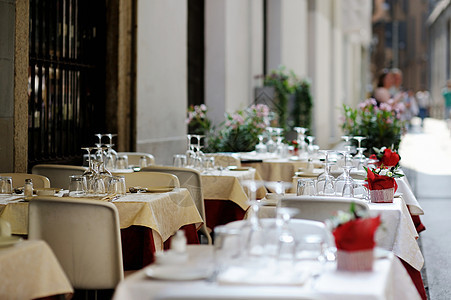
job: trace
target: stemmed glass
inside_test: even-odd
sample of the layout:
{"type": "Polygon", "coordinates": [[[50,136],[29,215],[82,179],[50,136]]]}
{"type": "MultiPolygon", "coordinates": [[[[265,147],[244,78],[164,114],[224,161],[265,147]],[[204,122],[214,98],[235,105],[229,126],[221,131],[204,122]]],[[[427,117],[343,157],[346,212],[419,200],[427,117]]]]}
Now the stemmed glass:
{"type": "Polygon", "coordinates": [[[191,140],[193,136],[194,135],[187,134],[187,149],[185,153],[187,161],[186,163],[188,167],[192,167],[194,164],[194,160],[196,155],[194,151],[194,146],[195,145],[191,144],[191,140]]]}
{"type": "Polygon", "coordinates": [[[300,152],[305,152],[306,150],[305,133],[306,133],[308,129],[303,127],[295,127],[293,128],[297,133],[297,141],[299,146],[300,152]]]}
{"type": "Polygon", "coordinates": [[[277,215],[276,224],[279,232],[278,236],[277,257],[279,263],[284,262],[290,263],[290,267],[294,261],[296,253],[296,241],[293,233],[291,229],[289,224],[292,217],[298,213],[299,213],[299,209],[287,207],[277,207],[277,215]]]}
{"type": "Polygon", "coordinates": [[[352,136],[347,136],[345,135],[341,137],[345,142],[345,150],[349,152],[350,153],[351,153],[352,147],[350,143],[350,141],[352,138],[352,136]]]}
{"type": "Polygon", "coordinates": [[[307,136],[308,144],[307,149],[309,156],[312,156],[314,152],[314,147],[313,142],[315,138],[314,136],[307,136]]]}
{"type": "Polygon", "coordinates": [[[258,135],[259,142],[256,146],[256,153],[266,153],[267,151],[267,147],[263,142],[264,136],[262,135],[258,135]]]}
{"type": "Polygon", "coordinates": [[[329,154],[337,151],[333,150],[321,150],[318,152],[324,153],[325,155],[325,169],[324,173],[323,173],[318,176],[317,187],[319,196],[320,195],[334,195],[335,191],[334,188],[334,178],[330,173],[331,164],[329,160],[329,154]]]}
{"type": "Polygon", "coordinates": [[[100,147],[102,144],[102,138],[104,135],[99,133],[98,134],[94,134],[94,136],[96,136],[99,140],[97,141],[99,142],[94,144],[98,147],[100,147]]]}
{"type": "Polygon", "coordinates": [[[363,150],[367,149],[366,148],[362,148],[361,144],[362,140],[365,140],[366,138],[367,137],[359,136],[354,136],[353,139],[357,140],[358,146],[356,149],[359,151],[354,157],[356,159],[361,159],[362,157],[365,158],[365,156],[363,154],[363,150]],[[361,151],[359,150],[362,149],[361,151]]]}
{"type": "MultiPolygon", "coordinates": [[[[336,194],[342,194],[343,186],[346,178],[346,174],[344,170],[344,167],[348,166],[348,160],[350,157],[350,155],[348,151],[336,151],[343,156],[344,164],[342,167],[343,169],[343,173],[338,176],[335,181],[335,188],[336,194]]],[[[352,167],[352,163],[351,161],[351,165],[352,167]]]]}
{"type": "Polygon", "coordinates": [[[354,166],[343,166],[343,167],[345,174],[345,178],[343,187],[341,195],[344,197],[354,198],[354,183],[352,177],[350,176],[350,172],[353,167],[354,166]]]}
{"type": "Polygon", "coordinates": [[[114,144],[112,142],[113,137],[118,135],[116,134],[105,134],[102,136],[105,136],[109,138],[109,143],[105,144],[106,148],[107,146],[106,155],[106,159],[105,164],[106,168],[111,169],[116,169],[116,163],[118,154],[117,153],[113,148],[114,144]]]}
{"type": "Polygon", "coordinates": [[[265,233],[262,226],[258,215],[259,211],[260,203],[256,198],[256,193],[259,187],[262,186],[262,182],[254,180],[244,180],[240,183],[245,187],[246,187],[249,193],[249,197],[250,213],[248,222],[246,222],[242,229],[243,234],[248,235],[242,238],[245,242],[245,243],[242,255],[246,258],[258,258],[262,256],[264,252],[265,238],[265,233]]]}
{"type": "Polygon", "coordinates": [[[266,144],[267,150],[269,153],[273,153],[276,151],[277,147],[277,146],[273,139],[274,132],[275,132],[273,127],[268,127],[266,128],[268,135],[268,139],[266,144]]]}

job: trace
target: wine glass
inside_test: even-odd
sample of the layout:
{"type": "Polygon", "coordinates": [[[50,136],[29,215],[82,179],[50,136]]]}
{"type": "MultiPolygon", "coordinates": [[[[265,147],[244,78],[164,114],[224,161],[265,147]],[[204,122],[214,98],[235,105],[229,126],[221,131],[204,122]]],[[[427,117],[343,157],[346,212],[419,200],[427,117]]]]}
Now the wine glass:
{"type": "Polygon", "coordinates": [[[350,172],[353,167],[354,166],[345,166],[343,167],[345,174],[345,178],[341,195],[344,197],[353,198],[354,196],[354,183],[352,177],[350,176],[350,172]]]}
{"type": "Polygon", "coordinates": [[[272,127],[268,127],[267,126],[266,131],[267,129],[268,139],[266,144],[267,150],[269,153],[273,153],[276,151],[277,147],[277,146],[273,139],[274,133],[274,128],[272,127]]]}
{"type": "MultiPolygon", "coordinates": [[[[361,142],[368,138],[361,136],[354,136],[353,139],[355,139],[357,141],[358,145],[356,149],[359,150],[359,148],[364,150],[367,148],[362,148],[361,142]]],[[[366,157],[363,154],[363,150],[362,152],[358,152],[354,157],[356,159],[361,159],[362,157],[366,157]]]]}
{"type": "Polygon", "coordinates": [[[240,183],[245,187],[246,187],[249,193],[249,199],[248,203],[250,206],[250,212],[248,222],[246,222],[242,229],[242,231],[245,236],[242,238],[245,242],[242,255],[245,257],[252,259],[261,257],[264,253],[265,239],[265,232],[260,222],[259,215],[260,202],[256,198],[256,193],[259,187],[260,187],[264,184],[260,181],[254,180],[244,180],[240,183]]]}
{"type": "Polygon", "coordinates": [[[345,142],[345,150],[350,153],[351,153],[352,147],[351,143],[350,145],[350,141],[352,138],[352,136],[349,136],[345,135],[341,137],[345,142]]]}
{"type": "Polygon", "coordinates": [[[318,176],[317,185],[317,194],[320,195],[333,195],[335,194],[334,183],[335,179],[334,178],[330,173],[331,164],[328,162],[326,162],[325,167],[325,172],[318,176]]]}
{"type": "MultiPolygon", "coordinates": [[[[297,140],[299,147],[300,152],[302,152],[302,153],[306,151],[305,132],[306,133],[308,129],[303,127],[296,127],[292,128],[297,132],[297,140]]],[[[301,156],[301,153],[300,154],[301,156]]]]}
{"type": "Polygon", "coordinates": [[[256,153],[266,153],[267,151],[267,147],[263,142],[264,136],[262,135],[258,135],[259,142],[256,146],[256,153]]]}
{"type": "Polygon", "coordinates": [[[106,148],[107,146],[106,155],[106,159],[105,163],[107,168],[111,170],[116,168],[116,163],[118,154],[117,153],[113,148],[114,144],[112,142],[113,137],[118,135],[116,134],[112,134],[108,133],[110,134],[105,134],[103,135],[109,138],[109,143],[105,144],[106,148]]]}
{"type": "MultiPolygon", "coordinates": [[[[343,188],[344,183],[346,179],[346,174],[345,172],[344,167],[348,166],[349,162],[350,155],[348,151],[336,151],[339,153],[343,156],[344,161],[344,165],[342,166],[341,166],[343,169],[343,173],[338,176],[335,181],[335,188],[336,194],[342,194],[343,188]]],[[[351,165],[352,167],[352,162],[351,165]]]]}
{"type": "Polygon", "coordinates": [[[312,156],[314,152],[313,142],[315,138],[314,136],[307,136],[308,144],[307,149],[309,156],[312,156]]]}
{"type": "Polygon", "coordinates": [[[102,144],[102,137],[105,135],[98,133],[93,135],[96,136],[98,138],[98,142],[94,144],[98,147],[100,147],[102,144]]]}
{"type": "Polygon", "coordinates": [[[277,207],[277,216],[276,223],[278,230],[279,234],[278,238],[277,257],[279,264],[285,262],[292,266],[295,258],[296,250],[296,241],[293,233],[291,228],[289,224],[292,217],[298,213],[300,209],[288,207],[277,207]]]}
{"type": "Polygon", "coordinates": [[[186,163],[187,167],[192,167],[194,164],[194,160],[196,155],[194,151],[194,146],[195,145],[191,144],[191,140],[193,136],[194,135],[187,134],[187,149],[185,153],[187,159],[186,163]]]}

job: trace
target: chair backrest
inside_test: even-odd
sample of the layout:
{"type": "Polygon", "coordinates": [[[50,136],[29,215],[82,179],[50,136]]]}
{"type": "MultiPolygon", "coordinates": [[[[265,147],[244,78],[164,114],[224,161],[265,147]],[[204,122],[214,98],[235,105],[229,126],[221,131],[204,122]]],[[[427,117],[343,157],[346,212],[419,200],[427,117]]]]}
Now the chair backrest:
{"type": "Polygon", "coordinates": [[[50,182],[48,178],[44,176],[35,174],[21,173],[2,173],[0,176],[10,176],[12,179],[13,188],[23,187],[25,183],[25,179],[32,179],[34,189],[35,188],[49,188],[50,186],[50,182]]]}
{"type": "Polygon", "coordinates": [[[223,167],[234,166],[241,167],[241,163],[240,159],[232,154],[214,153],[206,153],[205,155],[208,157],[214,157],[215,159],[215,166],[218,167],[223,167]]]}
{"type": "Polygon", "coordinates": [[[365,201],[353,198],[333,197],[311,196],[288,196],[282,198],[280,202],[280,207],[293,207],[299,209],[299,212],[293,217],[295,218],[319,221],[323,222],[336,214],[336,212],[340,210],[345,211],[349,211],[351,203],[355,203],[356,207],[356,210],[368,211],[368,206],[365,201]]]}
{"type": "Polygon", "coordinates": [[[121,155],[127,155],[128,159],[128,162],[129,166],[139,166],[139,161],[142,156],[144,156],[148,159],[147,160],[148,165],[154,165],[155,163],[155,158],[152,154],[139,152],[119,152],[116,154],[121,155]]]}
{"type": "Polygon", "coordinates": [[[123,278],[122,252],[118,212],[115,206],[111,203],[98,200],[91,200],[80,198],[65,198],[37,197],[29,203],[29,225],[28,229],[29,239],[41,239],[47,242],[55,254],[74,288],[85,289],[113,289],[123,278]]]}
{"type": "Polygon", "coordinates": [[[87,169],[86,167],[69,165],[45,164],[39,164],[32,167],[32,174],[36,174],[46,176],[50,181],[50,186],[57,188],[69,189],[70,181],[70,175],[82,175],[87,169]]]}
{"type": "Polygon", "coordinates": [[[179,179],[175,175],[167,173],[157,172],[133,172],[135,173],[130,173],[116,174],[121,175],[125,177],[125,179],[127,190],[131,187],[153,188],[176,187],[180,187],[179,179]]]}
{"type": "MultiPolygon", "coordinates": [[[[297,241],[301,241],[305,237],[314,235],[320,237],[322,241],[329,245],[333,245],[333,241],[331,236],[324,223],[318,221],[301,219],[293,219],[289,221],[289,226],[294,236],[297,241]]],[[[266,231],[272,228],[276,227],[276,218],[264,218],[259,220],[261,225],[266,231]]],[[[227,228],[244,230],[245,222],[250,222],[247,220],[240,220],[229,223],[224,226],[227,228]]],[[[244,236],[247,234],[243,232],[244,236]]]]}
{"type": "Polygon", "coordinates": [[[209,233],[206,227],[206,222],[205,207],[202,189],[202,185],[201,174],[196,170],[189,168],[183,168],[166,166],[162,166],[154,165],[156,166],[151,166],[141,169],[141,172],[159,172],[172,174],[178,177],[180,183],[180,187],[188,189],[204,222],[203,226],[201,228],[201,232],[205,234],[209,243],[211,243],[211,238],[209,233]]]}

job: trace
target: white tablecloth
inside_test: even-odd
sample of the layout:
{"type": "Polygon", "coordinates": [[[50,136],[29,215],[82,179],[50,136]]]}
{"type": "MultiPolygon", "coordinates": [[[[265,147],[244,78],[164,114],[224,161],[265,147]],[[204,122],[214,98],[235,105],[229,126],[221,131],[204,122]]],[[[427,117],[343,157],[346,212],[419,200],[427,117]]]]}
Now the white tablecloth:
{"type": "MultiPolygon", "coordinates": [[[[149,300],[154,299],[360,299],[394,299],[420,299],[417,291],[405,269],[397,258],[390,254],[387,258],[375,260],[372,272],[337,272],[334,263],[329,263],[324,273],[317,279],[316,283],[308,279],[302,286],[272,286],[220,285],[215,282],[209,282],[205,280],[187,281],[172,281],[152,280],[146,277],[145,269],[129,277],[119,284],[114,295],[114,300],[129,299],[145,299],[149,300]]],[[[212,248],[208,246],[194,246],[189,248],[189,260],[192,265],[211,265],[212,248]]]]}
{"type": "MultiPolygon", "coordinates": [[[[402,197],[395,197],[393,203],[369,203],[370,214],[374,216],[381,215],[381,219],[382,223],[377,232],[375,238],[377,246],[392,251],[398,257],[404,260],[417,270],[421,270],[424,263],[424,259],[417,242],[418,234],[410,216],[402,195],[402,197]]],[[[259,218],[274,218],[276,215],[276,206],[261,206],[259,212],[259,218]]]]}

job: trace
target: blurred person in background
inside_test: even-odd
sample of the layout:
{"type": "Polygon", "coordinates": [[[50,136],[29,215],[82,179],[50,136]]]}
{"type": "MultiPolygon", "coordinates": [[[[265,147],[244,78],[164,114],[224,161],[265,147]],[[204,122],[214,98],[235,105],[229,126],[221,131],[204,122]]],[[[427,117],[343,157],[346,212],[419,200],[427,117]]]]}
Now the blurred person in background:
{"type": "Polygon", "coordinates": [[[417,92],[416,95],[419,111],[418,115],[421,119],[421,126],[423,127],[425,117],[429,117],[429,111],[431,104],[431,99],[430,94],[426,89],[425,91],[424,89],[417,92]]]}
{"type": "Polygon", "coordinates": [[[390,91],[390,90],[394,83],[393,78],[393,74],[387,69],[383,69],[379,74],[377,83],[373,96],[377,102],[378,106],[382,103],[388,103],[389,101],[392,97],[390,91]]]}
{"type": "Polygon", "coordinates": [[[419,112],[419,110],[414,91],[410,89],[406,92],[406,96],[404,99],[404,103],[405,109],[402,116],[402,119],[406,121],[406,125],[407,129],[409,129],[411,125],[411,121],[413,117],[417,116],[419,112]]]}
{"type": "Polygon", "coordinates": [[[451,80],[448,80],[446,86],[442,91],[442,94],[444,98],[445,104],[445,112],[444,117],[447,121],[448,120],[450,119],[451,107],[451,80]]]}

